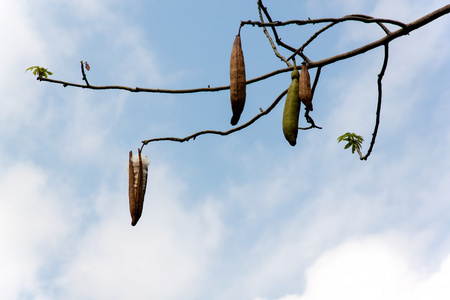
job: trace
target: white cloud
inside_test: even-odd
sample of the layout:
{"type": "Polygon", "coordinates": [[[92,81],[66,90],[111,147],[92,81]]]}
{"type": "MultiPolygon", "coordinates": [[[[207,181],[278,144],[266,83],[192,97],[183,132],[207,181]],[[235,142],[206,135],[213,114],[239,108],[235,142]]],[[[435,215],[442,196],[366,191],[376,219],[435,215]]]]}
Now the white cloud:
{"type": "MultiPolygon", "coordinates": [[[[66,89],[46,83],[37,83],[30,73],[25,74],[25,69],[33,64],[48,67],[59,79],[74,78],[80,80],[79,68],[80,50],[90,36],[117,36],[117,41],[110,41],[115,48],[104,47],[126,53],[110,67],[116,71],[117,79],[138,79],[155,84],[160,83],[156,65],[140,31],[128,20],[118,18],[122,12],[114,12],[106,5],[92,7],[92,1],[74,1],[73,5],[87,10],[83,11],[64,9],[68,3],[42,1],[33,6],[18,0],[0,3],[1,28],[0,37],[6,46],[0,49],[4,61],[0,87],[1,103],[0,115],[2,143],[0,147],[1,236],[0,259],[2,263],[0,299],[16,299],[27,297],[47,299],[54,295],[69,293],[66,299],[78,296],[123,299],[129,297],[129,287],[141,290],[143,294],[155,292],[169,296],[192,289],[191,281],[203,276],[202,263],[208,259],[206,249],[214,249],[221,241],[221,224],[214,204],[208,203],[188,212],[167,191],[178,191],[173,186],[161,184],[158,180],[150,181],[146,216],[159,222],[146,223],[143,218],[137,228],[132,228],[129,219],[125,186],[119,188],[114,185],[119,174],[110,173],[117,170],[118,142],[111,146],[111,141],[115,141],[112,130],[121,111],[120,94],[116,103],[98,100],[103,98],[83,90],[66,89]],[[91,164],[101,167],[105,175],[98,179],[93,172],[84,180],[77,167],[91,164]],[[150,206],[155,189],[153,183],[163,189],[157,197],[164,200],[153,219],[150,206]],[[87,17],[75,29],[62,22],[72,19],[74,14],[82,14],[87,17]],[[95,182],[101,187],[74,190],[82,181],[95,182]],[[153,289],[146,289],[149,278],[153,280],[153,289]],[[116,284],[121,279],[130,286],[116,284]],[[37,157],[49,160],[32,162],[37,157]],[[161,276],[165,277],[166,283],[160,285],[161,276]],[[26,157],[26,161],[18,161],[18,157],[26,157]],[[75,66],[75,70],[67,70],[68,66],[75,66]],[[174,289],[172,283],[180,288],[174,289]]],[[[168,177],[158,172],[152,174],[166,183],[176,182],[174,176],[168,177]]],[[[100,69],[95,62],[90,62],[94,71],[100,69]]],[[[99,170],[95,167],[81,171],[99,170]]],[[[127,152],[122,157],[126,163],[127,152]]]]}
{"type": "Polygon", "coordinates": [[[200,287],[195,283],[203,280],[210,257],[210,252],[221,244],[222,226],[217,208],[208,202],[187,212],[179,202],[182,198],[182,189],[175,176],[163,168],[157,169],[153,166],[149,170],[149,183],[143,215],[136,227],[126,226],[130,221],[124,190],[118,196],[116,191],[104,192],[99,195],[98,205],[99,222],[91,226],[85,235],[79,237],[76,247],[72,252],[73,256],[65,263],[57,280],[51,285],[64,299],[94,298],[92,299],[123,299],[129,297],[131,290],[135,299],[161,298],[174,299],[197,292],[200,287]]]}
{"type": "Polygon", "coordinates": [[[344,243],[320,256],[306,271],[306,285],[302,294],[294,294],[283,296],[277,300],[309,300],[332,299],[339,300],[368,299],[407,300],[448,299],[450,295],[450,288],[447,283],[450,278],[450,255],[443,261],[439,270],[429,274],[415,268],[410,259],[407,249],[400,249],[407,246],[399,243],[395,236],[385,237],[378,236],[355,240],[344,243]]]}
{"type": "Polygon", "coordinates": [[[9,246],[0,248],[0,259],[2,263],[1,282],[7,285],[0,290],[0,299],[17,299],[24,295],[45,299],[52,297],[68,299],[126,299],[132,290],[134,299],[147,299],[151,297],[170,299],[178,299],[184,295],[192,295],[203,288],[196,283],[206,280],[206,271],[213,251],[222,245],[223,228],[219,206],[209,201],[189,209],[182,205],[183,184],[165,168],[152,165],[143,216],[136,227],[130,226],[126,188],[126,173],[122,174],[124,184],[117,188],[105,185],[87,199],[78,197],[64,182],[64,178],[54,178],[58,174],[52,174],[29,163],[13,163],[10,167],[2,166],[5,173],[0,179],[0,188],[3,200],[0,204],[1,244],[9,246]]]}
{"type": "Polygon", "coordinates": [[[321,256],[310,269],[306,271],[306,285],[304,299],[357,299],[361,298],[368,299],[399,299],[404,293],[410,289],[410,283],[415,278],[410,278],[411,274],[401,256],[391,250],[387,244],[376,242],[370,240],[346,244],[321,256]]]}
{"type": "Polygon", "coordinates": [[[0,292],[0,299],[17,299],[20,293],[26,293],[37,288],[39,274],[43,269],[47,268],[50,261],[58,260],[60,256],[58,251],[72,230],[70,224],[75,221],[78,210],[74,207],[69,208],[69,204],[62,199],[70,195],[68,188],[62,183],[60,179],[56,178],[30,163],[20,162],[10,166],[0,163],[2,174],[0,178],[0,188],[2,201],[0,203],[0,215],[1,225],[0,244],[3,245],[0,250],[0,259],[2,267],[0,274],[2,285],[0,292]]]}

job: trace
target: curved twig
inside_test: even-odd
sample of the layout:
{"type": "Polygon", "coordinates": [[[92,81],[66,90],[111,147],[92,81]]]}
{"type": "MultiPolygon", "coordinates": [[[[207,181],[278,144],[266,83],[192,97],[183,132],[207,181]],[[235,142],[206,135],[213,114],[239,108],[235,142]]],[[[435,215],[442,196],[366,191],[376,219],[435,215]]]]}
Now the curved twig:
{"type": "Polygon", "coordinates": [[[374,130],[372,136],[372,137],[369,148],[366,155],[363,157],[360,151],[358,151],[361,160],[367,160],[367,159],[370,155],[373,149],[378,131],[379,126],[380,122],[380,116],[382,101],[382,80],[386,70],[388,62],[389,52],[389,48],[388,44],[385,44],[384,50],[384,59],[383,63],[382,68],[378,76],[377,82],[378,90],[378,99],[376,113],[376,118],[374,130]]]}
{"type": "MultiPolygon", "coordinates": [[[[258,0],[258,6],[264,13],[268,21],[267,26],[260,26],[263,27],[271,27],[273,33],[276,41],[278,45],[282,46],[282,47],[291,51],[295,51],[296,49],[282,42],[278,35],[274,25],[275,24],[279,22],[273,22],[271,17],[267,10],[267,8],[263,5],[262,0],[258,0]]],[[[241,26],[248,24],[246,23],[252,21],[248,21],[246,22],[241,22],[241,26]]],[[[305,57],[304,60],[308,60],[305,57]]]]}
{"type": "Polygon", "coordinates": [[[407,25],[399,21],[388,19],[380,18],[376,18],[369,16],[355,14],[353,15],[349,15],[339,18],[324,18],[316,19],[300,20],[278,21],[270,21],[265,23],[258,21],[252,21],[250,20],[241,22],[241,24],[262,27],[278,27],[290,25],[297,25],[301,26],[309,24],[328,23],[337,23],[349,21],[358,21],[366,23],[384,23],[398,26],[404,29],[407,25]]]}
{"type": "Polygon", "coordinates": [[[170,137],[158,138],[150,139],[142,141],[142,145],[141,149],[150,142],[163,141],[185,142],[195,138],[201,135],[208,134],[214,134],[218,135],[225,136],[230,134],[241,130],[249,126],[255,122],[263,116],[268,114],[280,101],[287,93],[287,89],[281,93],[269,107],[265,111],[260,108],[261,112],[254,117],[249,121],[240,126],[231,129],[227,131],[207,130],[201,131],[185,137],[183,138],[170,137]]]}
{"type": "MultiPolygon", "coordinates": [[[[276,56],[286,63],[288,67],[293,67],[291,63],[285,57],[279,53],[271,37],[266,28],[267,27],[263,27],[263,31],[268,39],[274,52],[276,56]]],[[[264,21],[261,9],[262,6],[262,2],[259,2],[258,4],[258,9],[261,22],[265,22],[264,21]],[[259,3],[261,3],[261,5],[259,5],[259,3]]],[[[241,28],[243,26],[242,22],[241,24],[241,28]]]]}

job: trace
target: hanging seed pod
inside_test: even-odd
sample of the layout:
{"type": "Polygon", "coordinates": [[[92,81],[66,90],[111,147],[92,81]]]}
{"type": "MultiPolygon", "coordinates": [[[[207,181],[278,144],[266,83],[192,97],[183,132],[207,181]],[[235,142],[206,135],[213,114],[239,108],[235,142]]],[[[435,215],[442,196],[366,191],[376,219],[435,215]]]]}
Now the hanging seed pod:
{"type": "Polygon", "coordinates": [[[141,155],[141,151],[142,150],[138,149],[138,154],[133,156],[132,151],[129,152],[129,200],[130,212],[132,220],[131,225],[135,226],[141,216],[143,208],[144,198],[146,190],[148,171],[148,166],[150,162],[147,157],[141,155]]]}
{"type": "Polygon", "coordinates": [[[242,51],[240,35],[238,34],[235,39],[233,45],[230,62],[230,98],[233,116],[232,114],[231,122],[230,122],[233,126],[237,124],[244,108],[246,96],[246,85],[245,66],[243,53],[242,51]]]}
{"type": "Polygon", "coordinates": [[[312,111],[313,111],[312,98],[311,85],[309,72],[307,67],[304,63],[301,68],[301,70],[299,80],[299,96],[300,100],[305,106],[307,110],[312,111]]]}
{"type": "Polygon", "coordinates": [[[283,119],[282,123],[284,136],[291,146],[295,146],[298,132],[298,127],[300,107],[299,92],[299,73],[294,63],[294,69],[291,75],[292,81],[288,89],[284,110],[283,115],[283,119]]]}

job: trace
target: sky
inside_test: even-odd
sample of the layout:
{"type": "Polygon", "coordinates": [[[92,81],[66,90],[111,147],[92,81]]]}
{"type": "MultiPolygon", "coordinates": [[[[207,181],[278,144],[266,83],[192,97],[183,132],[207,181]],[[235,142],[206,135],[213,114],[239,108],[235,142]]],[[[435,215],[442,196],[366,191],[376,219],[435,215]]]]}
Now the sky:
{"type": "MultiPolygon", "coordinates": [[[[281,122],[284,100],[269,114],[249,127],[228,136],[204,135],[185,143],[153,142],[142,149],[150,162],[144,209],[138,224],[132,228],[128,205],[128,152],[137,152],[142,140],[160,137],[183,137],[202,130],[229,130],[231,114],[228,91],[192,94],[157,94],[86,90],[38,81],[26,68],[38,65],[53,72],[51,78],[83,84],[79,61],[87,61],[92,69],[87,74],[90,84],[173,89],[228,86],[230,51],[241,20],[259,20],[256,1],[220,1],[19,0],[0,2],[0,29],[2,68],[0,83],[0,299],[187,299],[297,300],[450,299],[450,156],[450,135],[448,70],[450,66],[450,16],[445,16],[391,43],[389,62],[383,82],[383,102],[380,127],[374,150],[366,162],[337,142],[341,134],[352,131],[365,137],[362,152],[367,151],[375,120],[377,79],[383,60],[383,49],[375,49],[359,56],[324,67],[313,99],[315,124],[324,128],[299,132],[296,147],[289,146],[282,133],[281,122]]],[[[448,3],[444,0],[383,0],[265,1],[273,20],[337,17],[355,13],[410,22],[448,3]]],[[[353,49],[384,36],[376,25],[351,22],[338,25],[311,44],[304,53],[314,61],[353,49]]],[[[248,80],[286,66],[275,55],[261,28],[246,26],[240,30],[248,80]]],[[[250,120],[290,85],[289,72],[247,86],[247,101],[240,123],[250,120]]],[[[299,46],[321,26],[279,28],[282,41],[299,46]]]]}

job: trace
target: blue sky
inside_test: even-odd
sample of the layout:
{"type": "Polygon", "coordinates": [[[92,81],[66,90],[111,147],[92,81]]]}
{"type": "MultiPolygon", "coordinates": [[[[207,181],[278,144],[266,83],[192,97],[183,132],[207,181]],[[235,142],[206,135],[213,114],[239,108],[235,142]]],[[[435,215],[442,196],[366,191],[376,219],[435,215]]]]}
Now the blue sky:
{"type": "MultiPolygon", "coordinates": [[[[128,209],[127,175],[128,151],[136,152],[142,139],[171,136],[182,137],[204,129],[228,130],[231,113],[228,92],[176,95],[82,90],[38,81],[24,69],[38,64],[54,72],[52,78],[81,83],[79,60],[90,62],[89,81],[95,85],[117,85],[177,89],[228,85],[230,50],[241,20],[258,20],[256,1],[110,1],[11,0],[0,3],[0,34],[3,71],[0,75],[0,299],[206,299],[281,300],[356,299],[448,299],[450,295],[450,196],[450,136],[448,71],[450,64],[449,15],[391,43],[389,63],[383,83],[384,93],[380,131],[370,160],[362,162],[335,139],[349,130],[370,139],[375,117],[377,76],[383,59],[381,48],[324,68],[315,94],[313,118],[323,130],[300,131],[296,147],[289,146],[280,130],[283,102],[249,128],[226,137],[205,135],[187,143],[162,142],[150,144],[142,151],[151,159],[144,212],[137,226],[132,227],[128,209]]],[[[404,0],[400,1],[281,1],[277,6],[269,0],[264,1],[275,20],[340,17],[353,12],[410,22],[448,3],[441,1],[404,0]]],[[[357,47],[383,36],[377,26],[348,23],[337,26],[305,51],[315,61],[357,47]]],[[[286,66],[275,56],[261,29],[247,26],[240,30],[248,79],[286,66]]],[[[240,122],[248,121],[290,85],[290,74],[285,73],[247,87],[247,104],[240,122]]],[[[284,40],[299,45],[319,26],[281,30],[284,40]]]]}

